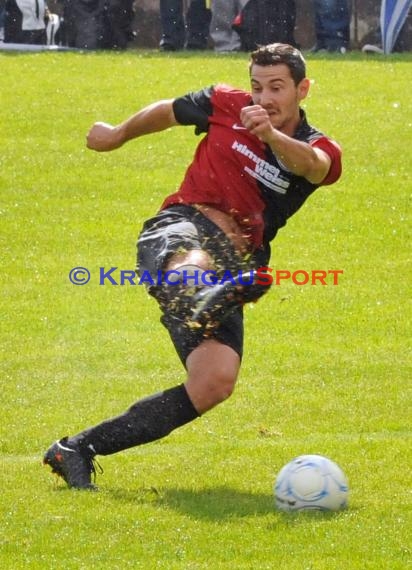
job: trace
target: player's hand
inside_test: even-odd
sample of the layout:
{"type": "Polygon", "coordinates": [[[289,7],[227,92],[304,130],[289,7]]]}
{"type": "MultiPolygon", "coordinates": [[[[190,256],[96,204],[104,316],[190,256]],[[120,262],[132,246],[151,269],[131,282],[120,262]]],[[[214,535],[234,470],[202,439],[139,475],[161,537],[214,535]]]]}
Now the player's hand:
{"type": "Polygon", "coordinates": [[[121,143],[119,139],[117,128],[109,124],[102,122],[96,122],[92,127],[87,135],[87,148],[100,152],[111,151],[121,146],[121,143]]]}
{"type": "Polygon", "coordinates": [[[273,138],[275,130],[271,123],[269,115],[265,109],[259,105],[253,105],[242,108],[240,115],[240,118],[243,124],[248,130],[262,141],[269,144],[270,140],[273,138]]]}

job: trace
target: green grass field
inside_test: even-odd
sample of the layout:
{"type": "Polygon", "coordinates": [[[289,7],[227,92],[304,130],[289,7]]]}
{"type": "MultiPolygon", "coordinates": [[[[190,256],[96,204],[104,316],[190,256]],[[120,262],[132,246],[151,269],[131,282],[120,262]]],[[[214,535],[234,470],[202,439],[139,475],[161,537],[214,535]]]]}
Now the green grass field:
{"type": "Polygon", "coordinates": [[[118,54],[1,54],[2,94],[0,110],[2,147],[0,165],[2,261],[2,358],[0,506],[1,569],[180,569],[390,570],[411,568],[411,497],[410,268],[408,211],[411,186],[412,110],[411,98],[412,56],[308,56],[308,75],[315,80],[305,105],[311,122],[338,140],[344,148],[344,175],[338,185],[318,191],[273,242],[272,268],[286,270],[343,269],[338,286],[297,286],[289,282],[273,288],[266,298],[246,311],[246,342],[244,363],[236,392],[229,401],[162,441],[101,459],[105,473],[99,477],[100,493],[78,493],[56,482],[40,461],[51,441],[119,413],[141,397],[184,380],[184,372],[158,319],[158,308],[141,287],[98,285],[99,267],[134,268],[136,238],[145,219],[156,211],[164,197],[178,186],[197,142],[192,128],[179,128],[138,140],[113,153],[99,155],[85,149],[85,134],[96,119],[117,123],[142,106],[159,98],[176,96],[216,81],[248,87],[246,56],[186,55],[129,52],[118,54]],[[337,461],[347,474],[351,489],[349,510],[336,514],[283,515],[273,509],[272,483],[282,465],[300,453],[321,453],[337,461]],[[89,284],[76,288],[67,277],[74,266],[86,266],[93,274],[89,284]]]}

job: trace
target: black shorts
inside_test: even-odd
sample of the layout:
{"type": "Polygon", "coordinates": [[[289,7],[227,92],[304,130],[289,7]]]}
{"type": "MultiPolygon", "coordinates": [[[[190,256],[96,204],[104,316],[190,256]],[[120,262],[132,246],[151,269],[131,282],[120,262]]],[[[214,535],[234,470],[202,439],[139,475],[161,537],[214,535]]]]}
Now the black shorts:
{"type": "MultiPolygon", "coordinates": [[[[161,275],[168,260],[174,253],[185,252],[195,249],[201,249],[207,252],[213,260],[217,276],[222,275],[226,271],[230,271],[233,276],[239,272],[258,267],[249,256],[247,263],[240,257],[235,250],[232,244],[222,230],[195,208],[185,205],[175,205],[161,211],[154,217],[145,222],[137,244],[137,272],[141,278],[146,273],[154,277],[161,275]]],[[[190,353],[205,340],[203,331],[182,326],[176,318],[164,312],[161,321],[168,331],[179,357],[184,365],[190,353]]],[[[243,311],[240,307],[225,319],[213,333],[212,337],[233,349],[241,358],[243,351],[243,311]]],[[[159,286],[149,284],[148,289],[149,293],[155,297],[159,286]]]]}

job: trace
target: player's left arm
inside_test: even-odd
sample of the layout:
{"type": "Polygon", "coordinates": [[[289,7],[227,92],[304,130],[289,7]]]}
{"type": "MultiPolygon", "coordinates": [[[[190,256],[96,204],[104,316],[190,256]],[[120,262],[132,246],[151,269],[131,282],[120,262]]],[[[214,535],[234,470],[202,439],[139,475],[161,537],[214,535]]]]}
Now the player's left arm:
{"type": "MultiPolygon", "coordinates": [[[[340,149],[333,147],[332,141],[328,144],[318,144],[316,140],[310,144],[293,138],[273,127],[266,111],[261,106],[252,106],[242,109],[240,117],[243,123],[249,131],[268,145],[276,156],[289,171],[306,179],[313,184],[322,184],[327,179],[332,168],[339,171],[338,178],[340,174],[340,149]],[[339,164],[332,164],[332,158],[339,164]]],[[[323,142],[328,141],[327,137],[322,137],[323,142]]]]}
{"type": "Polygon", "coordinates": [[[321,184],[326,178],[330,170],[332,161],[331,156],[323,149],[302,141],[298,141],[272,128],[272,135],[268,144],[278,159],[293,173],[306,179],[313,184],[321,184]]]}

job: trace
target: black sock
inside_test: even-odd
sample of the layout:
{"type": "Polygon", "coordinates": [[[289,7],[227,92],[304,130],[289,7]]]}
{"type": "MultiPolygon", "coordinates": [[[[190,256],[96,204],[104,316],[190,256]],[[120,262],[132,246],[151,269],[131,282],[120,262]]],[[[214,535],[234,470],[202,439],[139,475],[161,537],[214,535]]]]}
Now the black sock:
{"type": "Polygon", "coordinates": [[[138,401],[123,414],[114,418],[107,420],[96,426],[85,430],[77,435],[68,439],[68,444],[79,446],[83,450],[92,450],[93,454],[108,455],[135,446],[157,440],[167,435],[173,430],[190,422],[199,416],[190,399],[183,384],[138,401]]]}

